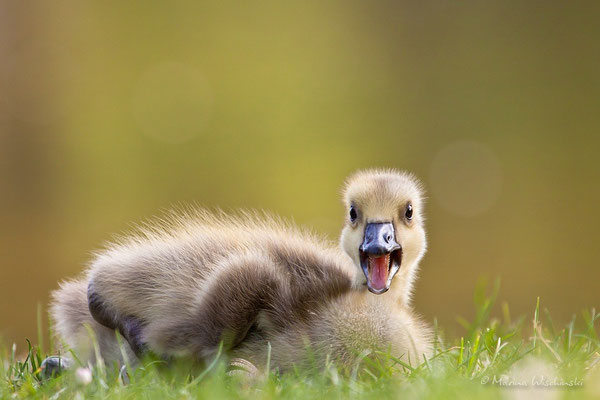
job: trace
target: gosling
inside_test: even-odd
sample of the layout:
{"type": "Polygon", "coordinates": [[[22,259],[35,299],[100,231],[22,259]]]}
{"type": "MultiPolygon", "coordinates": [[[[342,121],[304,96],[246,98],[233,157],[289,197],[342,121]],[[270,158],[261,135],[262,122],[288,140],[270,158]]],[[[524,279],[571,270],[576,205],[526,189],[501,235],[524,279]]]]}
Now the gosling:
{"type": "Polygon", "coordinates": [[[348,214],[341,236],[341,249],[311,234],[276,219],[253,213],[232,216],[196,211],[170,215],[96,254],[85,279],[64,284],[55,294],[51,312],[60,338],[89,360],[95,359],[85,325],[89,325],[96,336],[102,359],[123,361],[123,354],[131,360],[149,350],[164,357],[191,357],[202,361],[213,355],[222,341],[231,355],[260,364],[265,364],[267,343],[272,344],[272,365],[283,369],[306,363],[306,345],[317,350],[319,355],[330,354],[343,365],[353,364],[359,348],[384,349],[418,364],[431,350],[431,330],[413,314],[410,299],[418,265],[426,249],[420,184],[411,175],[391,170],[369,170],[354,174],[345,182],[344,199],[348,214]],[[121,333],[129,345],[120,351],[114,329],[121,333]]]}

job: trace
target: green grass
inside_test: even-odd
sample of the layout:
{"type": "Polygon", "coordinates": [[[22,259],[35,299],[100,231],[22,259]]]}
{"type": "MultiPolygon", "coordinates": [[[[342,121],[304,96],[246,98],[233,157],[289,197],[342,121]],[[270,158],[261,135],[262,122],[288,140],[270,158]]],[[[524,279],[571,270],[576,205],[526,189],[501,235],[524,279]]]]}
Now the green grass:
{"type": "MultiPolygon", "coordinates": [[[[91,383],[84,383],[74,369],[46,381],[40,378],[40,364],[45,355],[43,349],[28,345],[26,359],[18,360],[16,347],[4,348],[0,354],[0,398],[119,398],[167,399],[171,398],[242,399],[371,398],[508,398],[524,394],[528,397],[549,395],[553,398],[600,398],[600,342],[596,329],[600,316],[592,309],[583,312],[562,329],[555,327],[548,311],[542,308],[538,298],[530,316],[512,320],[507,304],[502,306],[502,318],[491,317],[491,312],[498,289],[497,284],[487,297],[483,286],[475,291],[476,314],[472,323],[460,318],[465,334],[461,337],[436,341],[435,355],[417,367],[410,366],[382,353],[375,361],[367,357],[349,374],[343,374],[332,365],[314,371],[282,374],[271,372],[262,380],[252,382],[227,375],[227,363],[220,357],[203,370],[192,372],[184,365],[166,365],[156,361],[145,361],[142,367],[130,372],[130,382],[127,386],[120,382],[117,366],[93,366],[91,383]],[[561,385],[547,388],[544,383],[561,385]]],[[[443,337],[441,328],[436,326],[437,337],[443,337]]],[[[38,341],[43,338],[40,331],[38,341]]]]}

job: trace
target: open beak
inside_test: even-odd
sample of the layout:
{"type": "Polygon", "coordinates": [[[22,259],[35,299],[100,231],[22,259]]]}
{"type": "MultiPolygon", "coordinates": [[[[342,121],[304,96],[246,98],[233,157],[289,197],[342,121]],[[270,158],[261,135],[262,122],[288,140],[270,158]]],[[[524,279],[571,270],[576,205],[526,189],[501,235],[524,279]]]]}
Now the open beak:
{"type": "Polygon", "coordinates": [[[359,249],[361,267],[367,279],[368,290],[375,294],[380,294],[384,293],[389,289],[392,279],[399,269],[402,261],[402,247],[396,242],[395,233],[393,223],[368,223],[365,228],[364,240],[359,249]]]}

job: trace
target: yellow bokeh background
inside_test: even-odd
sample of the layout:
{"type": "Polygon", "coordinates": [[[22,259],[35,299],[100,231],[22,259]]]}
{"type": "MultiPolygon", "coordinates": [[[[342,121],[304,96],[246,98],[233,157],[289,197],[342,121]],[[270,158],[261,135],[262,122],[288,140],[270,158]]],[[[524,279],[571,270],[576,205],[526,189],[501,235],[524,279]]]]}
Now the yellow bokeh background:
{"type": "Polygon", "coordinates": [[[0,336],[8,343],[36,337],[36,304],[47,305],[50,291],[63,279],[79,275],[93,250],[132,224],[173,205],[193,202],[210,207],[267,209],[336,239],[345,215],[340,202],[340,187],[347,174],[364,167],[390,167],[410,170],[422,179],[427,191],[429,245],[415,293],[415,306],[430,322],[435,316],[448,331],[457,330],[455,315],[470,316],[474,285],[479,277],[502,278],[500,297],[508,302],[514,315],[532,313],[537,295],[558,321],[566,321],[583,307],[600,306],[599,238],[600,216],[600,2],[457,2],[435,1],[411,2],[80,2],[54,1],[50,2],[4,2],[0,7],[0,336]]]}

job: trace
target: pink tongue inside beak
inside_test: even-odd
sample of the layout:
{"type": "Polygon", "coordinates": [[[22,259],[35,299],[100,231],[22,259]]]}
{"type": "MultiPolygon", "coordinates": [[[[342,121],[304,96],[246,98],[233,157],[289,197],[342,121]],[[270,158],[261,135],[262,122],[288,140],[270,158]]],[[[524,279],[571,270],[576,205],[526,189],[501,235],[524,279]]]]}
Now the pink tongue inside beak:
{"type": "Polygon", "coordinates": [[[369,280],[372,288],[376,290],[380,290],[385,289],[388,276],[389,258],[389,254],[379,257],[368,257],[369,267],[369,280]]]}

